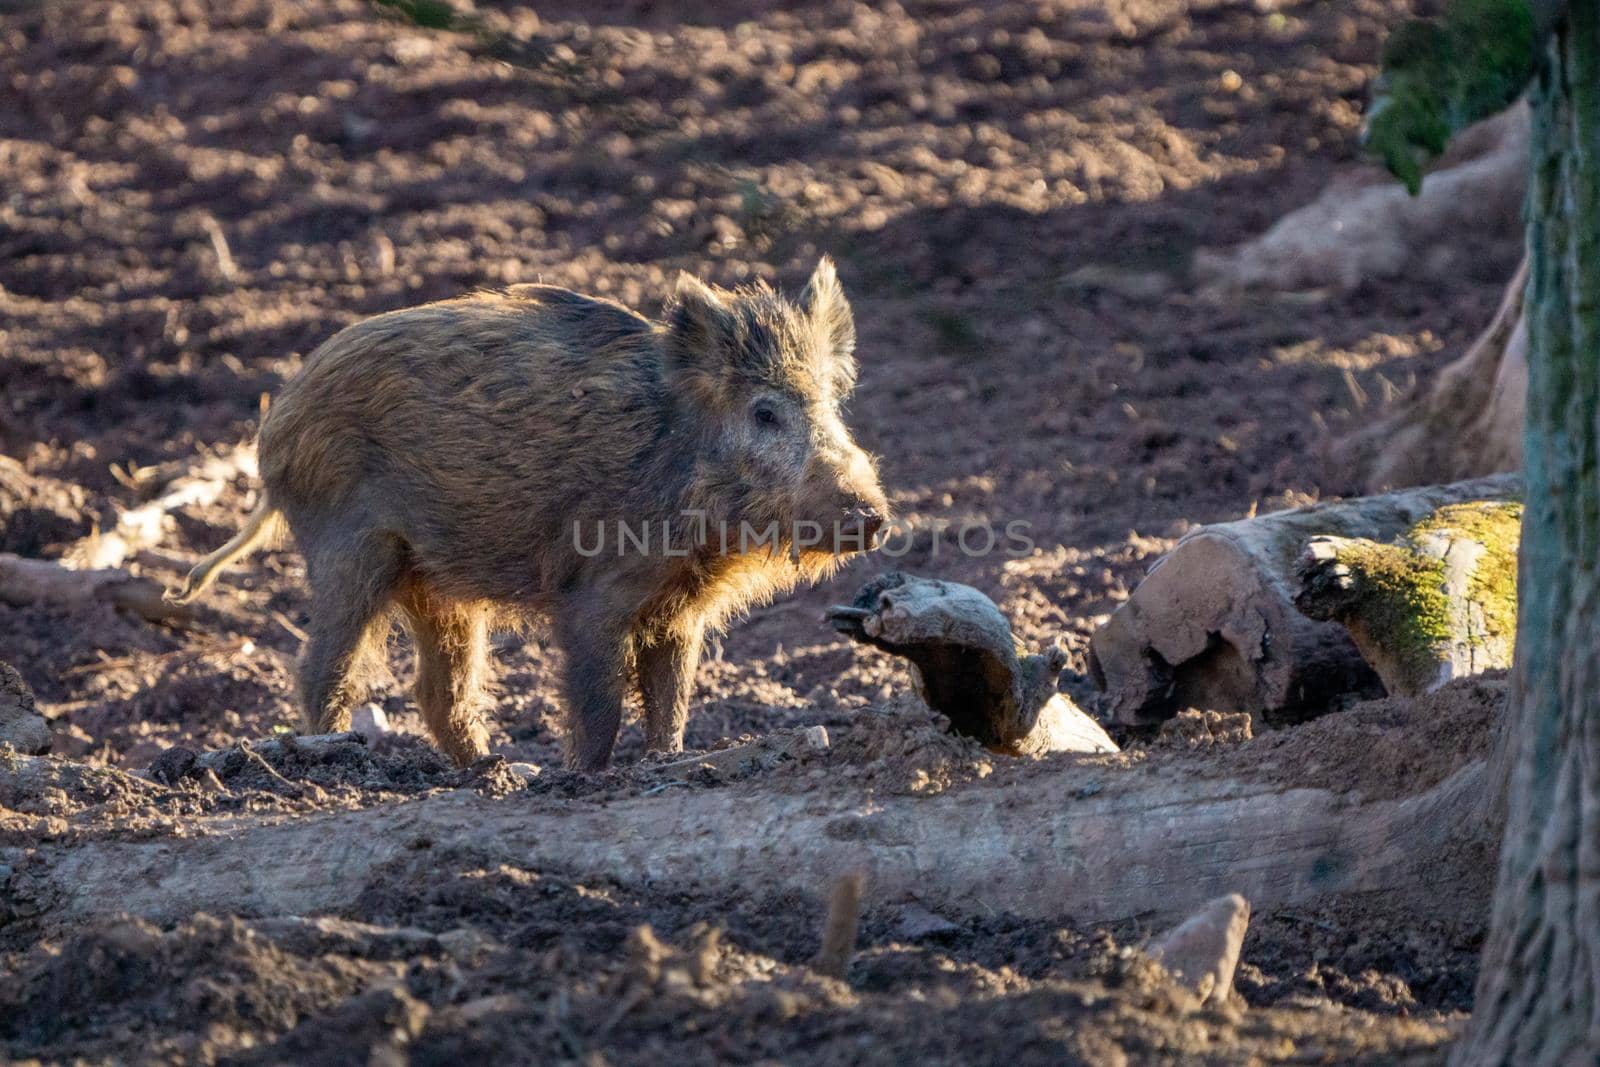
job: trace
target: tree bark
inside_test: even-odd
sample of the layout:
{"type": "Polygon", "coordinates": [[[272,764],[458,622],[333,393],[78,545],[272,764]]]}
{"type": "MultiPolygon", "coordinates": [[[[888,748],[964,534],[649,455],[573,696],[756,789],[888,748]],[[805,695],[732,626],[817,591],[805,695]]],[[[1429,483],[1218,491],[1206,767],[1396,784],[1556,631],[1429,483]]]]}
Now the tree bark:
{"type": "Polygon", "coordinates": [[[1600,1053],[1600,51],[1600,12],[1593,3],[1571,3],[1545,52],[1535,83],[1529,205],[1530,288],[1528,297],[1529,379],[1524,461],[1527,489],[1520,567],[1521,602],[1512,703],[1495,764],[1511,781],[1499,878],[1471,1024],[1454,1057],[1457,1064],[1551,1065],[1595,1062],[1600,1053]]]}
{"type": "Polygon", "coordinates": [[[1497,477],[1325,504],[1205,527],[1190,533],[1160,561],[1090,641],[1090,668],[1118,721],[1131,725],[1159,723],[1190,705],[1293,719],[1323,712],[1352,695],[1381,696],[1382,686],[1346,630],[1340,624],[1310,619],[1293,605],[1300,585],[1295,566],[1310,539],[1330,535],[1389,543],[1450,504],[1513,499],[1520,493],[1520,480],[1511,474],[1497,477]]]}
{"type": "MultiPolygon", "coordinates": [[[[371,882],[425,884],[440,862],[438,850],[459,850],[485,866],[505,863],[703,894],[794,892],[820,899],[848,872],[864,871],[876,902],[920,901],[935,909],[1095,921],[1142,917],[1164,922],[1180,919],[1215,897],[1238,892],[1259,908],[1304,905],[1332,894],[1361,892],[1450,893],[1459,874],[1462,834],[1476,831],[1462,815],[1483,784],[1484,763],[1477,760],[1421,795],[1354,804],[1350,795],[1265,782],[1182,778],[1140,768],[1094,774],[1097,791],[1086,790],[1085,773],[1038,775],[1024,787],[986,780],[930,797],[860,793],[849,788],[742,791],[737,787],[668,792],[605,802],[546,802],[537,797],[490,798],[462,789],[364,810],[245,825],[227,814],[185,818],[182,835],[140,840],[96,839],[0,850],[0,921],[67,923],[123,911],[168,923],[202,910],[253,916],[306,915],[346,906],[371,882]]],[[[42,790],[77,766],[35,756],[0,764],[0,794],[42,790]]]]}

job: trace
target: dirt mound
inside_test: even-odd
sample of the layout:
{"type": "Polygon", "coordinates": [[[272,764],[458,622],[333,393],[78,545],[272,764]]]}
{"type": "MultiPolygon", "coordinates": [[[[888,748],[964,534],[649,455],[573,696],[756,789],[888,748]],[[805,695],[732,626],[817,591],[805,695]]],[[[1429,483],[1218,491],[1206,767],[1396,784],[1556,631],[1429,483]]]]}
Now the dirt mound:
{"type": "Polygon", "coordinates": [[[1358,703],[1345,712],[1333,714],[1295,728],[1267,731],[1241,745],[1217,748],[1210,759],[1183,768],[1198,773],[1354,793],[1369,801],[1421,794],[1470,762],[1487,758],[1506,702],[1507,681],[1503,671],[1454,681],[1435,692],[1413,699],[1393,698],[1358,703]]]}
{"type": "MultiPolygon", "coordinates": [[[[1393,1020],[1311,1030],[1305,1011],[1218,1009],[1187,1019],[1160,969],[1106,935],[989,924],[989,929],[934,945],[888,940],[861,951],[846,984],[814,975],[793,957],[809,950],[807,939],[772,950],[773,936],[735,924],[732,930],[697,919],[693,910],[654,904],[647,913],[624,893],[520,874],[480,872],[460,903],[485,927],[431,937],[411,928],[318,923],[345,936],[305,937],[303,923],[249,924],[200,916],[166,933],[132,920],[114,923],[35,950],[22,964],[0,1030],[19,1054],[48,1047],[55,1056],[237,1058],[234,1062],[345,1062],[400,1048],[419,1064],[499,1056],[552,1059],[599,1053],[612,1062],[703,1062],[773,1058],[796,1063],[902,1062],[907,1050],[930,1062],[973,1062],[1000,1044],[1018,1047],[1023,1062],[1054,1062],[1061,1050],[1096,1063],[1117,1049],[1145,1062],[1193,1048],[1184,1028],[1204,1024],[1217,1063],[1271,1053],[1309,1037],[1326,1057],[1434,1048],[1446,1031],[1439,1026],[1393,1020]],[[518,891],[525,899],[516,923],[496,922],[485,904],[518,891]],[[164,1036],[151,1045],[145,1032],[153,1026],[164,1036]]],[[[424,900],[390,901],[396,909],[444,920],[445,909],[424,900]]],[[[867,939],[897,918],[882,912],[867,918],[867,939]]]]}
{"type": "Polygon", "coordinates": [[[1222,1008],[1190,1016],[1162,971],[1110,933],[995,918],[937,925],[911,908],[869,909],[848,984],[816,976],[806,965],[822,921],[819,913],[793,900],[662,899],[615,886],[578,884],[521,869],[476,869],[466,857],[444,855],[429,883],[378,888],[351,906],[379,923],[333,919],[240,921],[198,916],[166,933],[136,920],[113,921],[37,947],[11,964],[18,979],[0,993],[0,1033],[15,1053],[121,1059],[239,1057],[233,1062],[344,1062],[402,1048],[418,1064],[500,1056],[549,1060],[599,1054],[616,1063],[778,1060],[806,1064],[903,1062],[908,1052],[932,1063],[974,1062],[1000,1047],[1015,1048],[1022,1062],[1058,1062],[1061,1053],[1099,1063],[1118,1049],[1137,1062],[1198,1053],[1188,1030],[1200,1023],[1210,1035],[1202,1061],[1223,1063],[1312,1043],[1324,1058],[1434,1049],[1448,1031],[1437,1023],[1359,1018],[1331,1027],[1306,1010],[1222,1008]],[[382,920],[402,916],[424,925],[387,926],[382,920]]]}
{"type": "MultiPolygon", "coordinates": [[[[166,932],[135,918],[110,922],[58,942],[44,942],[17,965],[12,979],[0,985],[0,1032],[14,1049],[49,1048],[54,1056],[106,1056],[142,1049],[149,1060],[165,1054],[186,1058],[248,1046],[262,1033],[282,1032],[308,1013],[327,1011],[377,979],[382,968],[335,957],[309,960],[280,951],[239,921],[201,915],[166,932]],[[159,1035],[154,1046],[143,1044],[151,1031],[159,1035]]],[[[397,978],[402,968],[389,966],[390,977],[397,978]]]]}

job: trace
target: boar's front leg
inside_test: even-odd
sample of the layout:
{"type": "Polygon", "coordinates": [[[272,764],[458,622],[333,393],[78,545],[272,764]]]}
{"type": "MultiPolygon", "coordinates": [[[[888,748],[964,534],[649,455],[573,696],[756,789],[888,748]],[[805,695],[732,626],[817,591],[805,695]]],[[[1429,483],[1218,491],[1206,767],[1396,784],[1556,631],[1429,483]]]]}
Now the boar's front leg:
{"type": "Polygon", "coordinates": [[[677,752],[682,751],[691,695],[701,650],[703,627],[691,623],[686,629],[681,623],[678,628],[647,643],[641,642],[637,654],[638,684],[643,703],[647,752],[677,752]]]}
{"type": "Polygon", "coordinates": [[[607,768],[620,728],[626,681],[632,665],[632,635],[625,619],[616,617],[594,603],[584,603],[569,605],[557,621],[557,634],[565,653],[565,700],[569,718],[567,765],[576,770],[597,771],[607,768]]]}

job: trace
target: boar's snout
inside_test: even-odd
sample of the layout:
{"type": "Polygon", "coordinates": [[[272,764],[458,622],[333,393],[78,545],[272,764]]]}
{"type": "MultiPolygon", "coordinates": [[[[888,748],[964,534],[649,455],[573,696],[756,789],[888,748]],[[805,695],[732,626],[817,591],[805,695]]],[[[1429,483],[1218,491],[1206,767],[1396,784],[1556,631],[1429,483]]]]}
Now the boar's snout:
{"type": "Polygon", "coordinates": [[[886,522],[886,515],[876,507],[871,505],[861,505],[850,509],[846,513],[846,522],[850,524],[859,524],[869,541],[874,540],[886,522]]]}
{"type": "Polygon", "coordinates": [[[876,468],[870,456],[846,438],[832,459],[835,511],[826,521],[833,531],[832,551],[840,555],[863,552],[875,547],[877,536],[890,520],[890,507],[879,482],[876,468]]]}
{"type": "Polygon", "coordinates": [[[797,515],[810,526],[812,536],[807,539],[812,550],[835,555],[844,555],[867,551],[876,546],[876,538],[891,519],[889,504],[878,482],[876,471],[869,456],[851,447],[815,466],[805,480],[801,496],[796,502],[797,515]]]}
{"type": "Polygon", "coordinates": [[[833,497],[832,515],[823,515],[823,526],[827,533],[824,546],[838,556],[867,551],[876,547],[878,535],[891,519],[889,504],[878,483],[870,462],[863,454],[856,470],[849,472],[855,476],[842,478],[833,497]]]}
{"type": "Polygon", "coordinates": [[[860,504],[847,509],[841,522],[842,534],[838,547],[841,554],[856,551],[863,551],[876,546],[878,535],[887,522],[886,511],[870,504],[860,504]]]}

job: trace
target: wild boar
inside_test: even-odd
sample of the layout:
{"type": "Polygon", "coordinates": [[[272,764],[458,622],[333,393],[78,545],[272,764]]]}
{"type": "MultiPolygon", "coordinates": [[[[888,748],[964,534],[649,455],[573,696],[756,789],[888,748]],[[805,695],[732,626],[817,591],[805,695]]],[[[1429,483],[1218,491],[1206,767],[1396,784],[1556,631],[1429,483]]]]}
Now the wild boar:
{"type": "Polygon", "coordinates": [[[323,344],[273,402],[259,432],[259,463],[265,498],[238,535],[195,567],[173,599],[191,601],[230,562],[290,530],[305,558],[311,595],[309,638],[298,673],[306,725],[315,732],[344,730],[382,660],[392,618],[408,627],[417,650],[416,699],[437,745],[460,765],[485,755],[489,629],[544,615],[564,653],[569,765],[590,770],[608,765],[620,726],[626,686],[638,686],[649,750],[680,751],[703,636],[742,611],[831,571],[846,554],[868,548],[890,511],[872,458],[855,443],[840,414],[856,376],[854,319],[831,262],[822,259],[796,303],[763,284],[726,291],[682,274],[659,324],[614,303],[549,285],[522,285],[384,314],[350,326],[323,344]]]}

